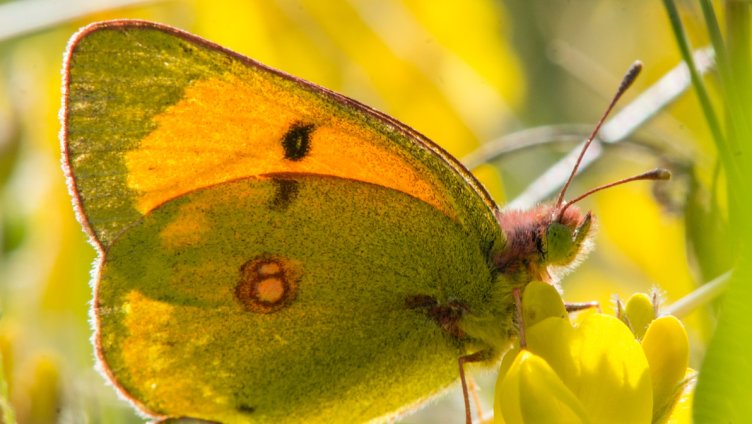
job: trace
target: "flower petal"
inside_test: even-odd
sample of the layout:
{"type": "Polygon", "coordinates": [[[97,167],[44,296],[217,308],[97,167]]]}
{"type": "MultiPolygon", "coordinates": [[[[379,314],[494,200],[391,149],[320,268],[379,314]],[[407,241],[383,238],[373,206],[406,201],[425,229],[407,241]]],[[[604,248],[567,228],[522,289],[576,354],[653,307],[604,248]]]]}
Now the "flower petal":
{"type": "Polygon", "coordinates": [[[654,408],[654,420],[665,420],[678,400],[684,388],[685,376],[687,371],[689,356],[689,347],[687,334],[681,322],[673,316],[663,316],[653,321],[648,328],[642,341],[642,347],[649,364],[652,377],[654,408]]]}
{"type": "Polygon", "coordinates": [[[516,357],[510,368],[509,373],[497,385],[496,391],[495,414],[497,421],[510,424],[515,423],[589,423],[585,410],[576,397],[561,380],[553,369],[541,358],[527,351],[522,351],[516,357]]]}
{"type": "Polygon", "coordinates": [[[524,320],[526,327],[532,326],[546,318],[553,317],[566,318],[568,314],[560,294],[552,285],[543,282],[535,281],[527,285],[523,294],[522,301],[524,320]]]}
{"type": "Polygon", "coordinates": [[[625,308],[625,314],[628,319],[628,323],[637,339],[642,339],[648,326],[656,317],[655,310],[653,303],[649,296],[644,293],[634,293],[627,302],[625,308]]]}
{"type": "Polygon", "coordinates": [[[694,388],[697,374],[695,370],[688,368],[684,378],[686,382],[682,391],[678,398],[678,401],[674,404],[666,421],[654,421],[654,424],[662,423],[671,424],[687,424],[693,422],[692,415],[692,409],[694,393],[694,388]]]}
{"type": "Polygon", "coordinates": [[[551,318],[542,321],[528,330],[528,349],[540,356],[554,369],[561,379],[579,399],[593,422],[626,423],[649,422],[652,416],[652,389],[648,364],[642,349],[630,331],[616,318],[601,314],[594,314],[585,318],[579,327],[572,327],[567,320],[551,318]]]}

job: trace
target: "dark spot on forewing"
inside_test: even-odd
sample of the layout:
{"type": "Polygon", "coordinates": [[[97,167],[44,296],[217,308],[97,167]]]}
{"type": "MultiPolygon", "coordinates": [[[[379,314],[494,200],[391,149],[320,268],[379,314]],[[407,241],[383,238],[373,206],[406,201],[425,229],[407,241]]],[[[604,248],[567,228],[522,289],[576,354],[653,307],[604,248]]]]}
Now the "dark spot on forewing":
{"type": "Polygon", "coordinates": [[[281,143],[284,150],[284,158],[293,161],[300,161],[309,153],[311,146],[311,134],[315,128],[314,124],[297,122],[291,126],[283,137],[281,143]]]}

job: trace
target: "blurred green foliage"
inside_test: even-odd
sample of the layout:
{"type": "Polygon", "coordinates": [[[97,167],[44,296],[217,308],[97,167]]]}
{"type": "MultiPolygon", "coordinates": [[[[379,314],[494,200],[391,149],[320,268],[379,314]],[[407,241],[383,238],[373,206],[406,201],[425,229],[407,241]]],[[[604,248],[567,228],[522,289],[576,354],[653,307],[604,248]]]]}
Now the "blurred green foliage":
{"type": "MultiPolygon", "coordinates": [[[[622,102],[627,102],[682,60],[662,2],[605,0],[528,2],[477,0],[470,2],[316,0],[265,0],[214,2],[206,0],[140,1],[138,5],[107,9],[107,2],[80,1],[70,3],[67,12],[81,13],[56,17],[55,7],[48,7],[49,23],[33,28],[34,19],[21,19],[18,31],[0,40],[0,315],[0,404],[3,420],[25,423],[72,422],[142,422],[95,369],[88,322],[90,266],[95,256],[75,218],[60,166],[58,109],[60,105],[60,71],[66,42],[78,27],[93,21],[118,18],[149,19],[180,27],[266,63],[369,104],[416,128],[459,157],[494,137],[532,126],[568,123],[593,123],[604,108],[623,71],[635,58],[645,62],[645,72],[622,102]],[[86,12],[93,4],[101,9],[86,12]]],[[[741,246],[751,238],[744,217],[750,210],[748,151],[751,134],[743,129],[730,133],[735,143],[717,172],[719,151],[694,94],[685,95],[636,134],[651,147],[629,143],[609,150],[601,161],[577,179],[573,193],[666,163],[682,164],[662,201],[652,196],[649,184],[635,184],[605,192],[583,203],[598,215],[601,230],[593,256],[563,282],[567,301],[599,301],[607,308],[614,293],[623,298],[658,284],[670,303],[734,264],[735,245],[729,245],[728,234],[736,234],[741,246]],[[736,160],[740,174],[730,179],[723,169],[736,160]]],[[[570,145],[554,144],[504,158],[477,171],[501,205],[562,155],[570,145]]],[[[729,111],[724,96],[749,87],[751,74],[734,57],[749,55],[749,4],[737,2],[738,20],[729,20],[723,36],[743,39],[728,50],[736,79],[707,78],[710,99],[719,116],[748,117],[752,108],[746,95],[729,111]]],[[[747,344],[731,344],[737,348],[711,347],[712,369],[720,379],[705,386],[703,396],[725,398],[729,383],[727,366],[741,367],[747,344]]],[[[751,340],[748,313],[741,312],[752,286],[736,283],[720,339],[751,340]]],[[[712,332],[716,308],[701,309],[685,319],[691,343],[691,366],[699,369],[712,332]]],[[[683,2],[679,11],[687,38],[693,47],[708,45],[710,35],[699,6],[683,2]]],[[[458,388],[443,402],[433,404],[404,422],[433,422],[438,417],[463,417],[458,388]]],[[[750,275],[749,247],[741,247],[740,276],[750,275]]],[[[0,2],[0,16],[17,6],[45,1],[0,2]]],[[[749,379],[736,379],[737,399],[750,393],[738,387],[749,379]]],[[[713,5],[724,25],[724,7],[713,5]]],[[[482,393],[490,406],[493,392],[482,393]]]]}

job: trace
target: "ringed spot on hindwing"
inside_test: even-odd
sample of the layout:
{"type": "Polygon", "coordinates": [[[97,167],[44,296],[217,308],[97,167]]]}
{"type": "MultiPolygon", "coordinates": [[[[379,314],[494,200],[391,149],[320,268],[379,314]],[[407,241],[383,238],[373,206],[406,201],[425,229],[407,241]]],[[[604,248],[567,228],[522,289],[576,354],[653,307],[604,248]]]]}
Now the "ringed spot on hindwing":
{"type": "Polygon", "coordinates": [[[291,305],[297,295],[298,283],[302,274],[302,267],[300,262],[276,255],[263,254],[246,261],[240,268],[240,279],[235,289],[235,295],[248,311],[256,313],[272,313],[291,305]]]}
{"type": "Polygon", "coordinates": [[[309,153],[311,146],[311,134],[315,128],[314,124],[308,123],[296,122],[290,126],[286,133],[283,137],[281,143],[284,150],[284,155],[285,159],[295,161],[300,161],[309,153]]]}

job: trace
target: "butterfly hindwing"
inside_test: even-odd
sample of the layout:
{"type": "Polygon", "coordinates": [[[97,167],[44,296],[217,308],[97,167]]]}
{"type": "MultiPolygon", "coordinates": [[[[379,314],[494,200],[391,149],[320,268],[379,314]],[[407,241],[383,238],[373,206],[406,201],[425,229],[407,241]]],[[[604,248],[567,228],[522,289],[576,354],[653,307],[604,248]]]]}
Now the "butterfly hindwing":
{"type": "Polygon", "coordinates": [[[461,344],[445,332],[422,309],[405,307],[412,296],[480,298],[492,281],[483,257],[473,253],[472,241],[461,236],[462,228],[430,205],[395,190],[340,178],[303,175],[283,175],[270,178],[248,178],[199,190],[157,208],[123,234],[111,248],[102,267],[96,305],[100,324],[99,349],[104,361],[125,391],[148,411],[169,416],[177,414],[228,422],[245,418],[266,422],[289,420],[301,422],[366,421],[410,405],[452,383],[457,378],[457,357],[464,353],[461,344]]]}

